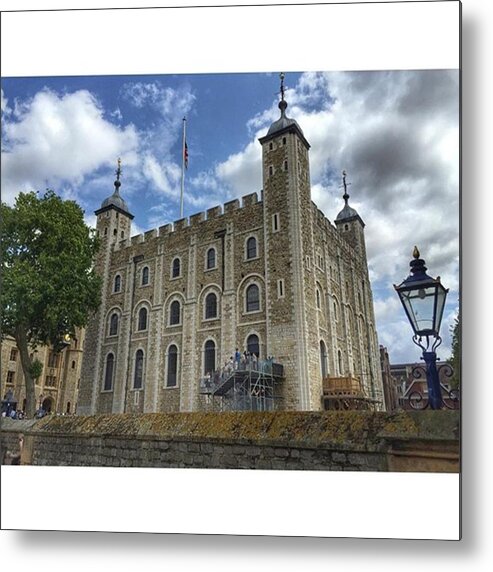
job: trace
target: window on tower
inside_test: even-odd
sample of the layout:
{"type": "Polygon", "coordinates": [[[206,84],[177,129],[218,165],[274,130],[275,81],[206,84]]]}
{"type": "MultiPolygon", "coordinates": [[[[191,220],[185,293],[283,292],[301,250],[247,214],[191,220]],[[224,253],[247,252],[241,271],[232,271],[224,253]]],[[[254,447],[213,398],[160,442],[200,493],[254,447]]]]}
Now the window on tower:
{"type": "Polygon", "coordinates": [[[207,252],[206,259],[206,266],[207,270],[216,268],[216,252],[215,248],[209,248],[207,252]]]}
{"type": "Polygon", "coordinates": [[[106,364],[103,389],[105,391],[111,391],[113,386],[113,378],[115,361],[113,353],[108,353],[106,360],[106,364]]]}
{"type": "Polygon", "coordinates": [[[256,238],[252,236],[247,239],[246,246],[246,257],[248,260],[253,259],[257,257],[257,242],[256,238]]]}
{"type": "Polygon", "coordinates": [[[215,371],[216,367],[216,346],[214,340],[209,340],[205,342],[204,351],[204,375],[211,374],[215,371]]]}
{"type": "Polygon", "coordinates": [[[145,266],[142,270],[142,278],[141,282],[142,286],[150,284],[149,283],[149,267],[145,266]]]}
{"type": "Polygon", "coordinates": [[[260,294],[259,287],[255,284],[251,284],[246,291],[246,312],[255,312],[260,310],[260,294]]]}
{"type": "Polygon", "coordinates": [[[143,385],[143,375],[144,369],[143,371],[144,361],[144,355],[143,351],[139,349],[136,353],[135,358],[134,381],[133,389],[141,389],[143,385]]]}
{"type": "Polygon", "coordinates": [[[272,231],[275,232],[279,231],[280,229],[280,217],[279,213],[276,213],[272,215],[272,231]]]}
{"type": "Polygon", "coordinates": [[[205,319],[212,319],[217,317],[217,298],[215,293],[210,293],[206,296],[205,303],[205,319]]]}
{"type": "Polygon", "coordinates": [[[278,298],[283,298],[284,296],[284,290],[285,288],[283,279],[279,279],[281,280],[278,280],[278,298]]]}
{"type": "Polygon", "coordinates": [[[169,321],[169,325],[179,325],[180,323],[180,305],[179,301],[175,300],[171,303],[170,308],[169,321]]]}
{"type": "Polygon", "coordinates": [[[109,333],[110,336],[114,336],[118,334],[118,315],[117,313],[113,313],[110,318],[109,333]]]}
{"type": "Polygon", "coordinates": [[[172,265],[172,278],[176,278],[180,276],[181,268],[180,260],[178,257],[173,260],[172,265]]]}
{"type": "Polygon", "coordinates": [[[167,362],[167,372],[166,387],[176,387],[177,385],[178,354],[178,349],[176,345],[172,344],[168,349],[167,362]]]}
{"type": "Polygon", "coordinates": [[[138,318],[138,331],[143,331],[147,329],[147,309],[142,307],[139,311],[138,318]]]}

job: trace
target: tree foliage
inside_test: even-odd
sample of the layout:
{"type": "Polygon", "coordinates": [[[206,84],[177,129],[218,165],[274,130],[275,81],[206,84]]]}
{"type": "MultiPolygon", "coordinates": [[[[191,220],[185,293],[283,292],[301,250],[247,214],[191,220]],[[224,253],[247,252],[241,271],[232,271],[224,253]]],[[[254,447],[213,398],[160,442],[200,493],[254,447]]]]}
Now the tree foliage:
{"type": "Polygon", "coordinates": [[[26,385],[26,413],[33,416],[35,405],[33,374],[36,370],[29,356],[29,348],[51,343],[57,350],[66,334],[74,335],[76,328],[85,326],[91,312],[98,308],[100,300],[101,281],[92,268],[93,259],[98,247],[98,240],[94,233],[84,222],[82,209],[73,201],[64,201],[52,191],[47,191],[42,197],[35,192],[19,194],[13,207],[1,203],[1,253],[2,271],[0,296],[2,312],[2,336],[11,336],[15,338],[20,354],[26,385]]]}
{"type": "Polygon", "coordinates": [[[449,360],[454,372],[450,383],[452,388],[458,388],[460,384],[460,371],[461,363],[460,359],[461,355],[461,330],[460,309],[459,312],[450,331],[451,331],[452,341],[452,354],[450,360],[449,360]]]}

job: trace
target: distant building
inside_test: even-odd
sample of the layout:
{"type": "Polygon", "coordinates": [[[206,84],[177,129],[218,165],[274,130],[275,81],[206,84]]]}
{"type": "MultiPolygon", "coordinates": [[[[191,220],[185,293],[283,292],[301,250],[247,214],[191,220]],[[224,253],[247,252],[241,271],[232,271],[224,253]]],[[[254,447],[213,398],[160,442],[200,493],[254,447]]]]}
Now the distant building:
{"type": "MultiPolygon", "coordinates": [[[[47,412],[63,414],[71,414],[76,412],[77,405],[78,387],[80,379],[82,362],[82,349],[84,341],[84,330],[78,330],[75,337],[70,340],[70,344],[64,350],[57,352],[50,346],[39,346],[35,351],[31,350],[31,359],[37,359],[43,364],[43,370],[35,385],[36,408],[42,407],[47,412]]],[[[0,391],[2,399],[10,390],[17,404],[17,409],[25,410],[26,404],[26,393],[23,373],[19,351],[13,338],[8,337],[1,341],[1,387],[0,391]]]]}
{"type": "Polygon", "coordinates": [[[95,212],[102,246],[94,265],[103,279],[102,305],[87,327],[78,410],[80,414],[204,410],[216,396],[223,408],[249,409],[254,407],[290,410],[319,410],[337,402],[343,407],[385,408],[371,286],[368,273],[363,220],[350,204],[344,173],[344,205],[333,225],[311,200],[309,144],[297,122],[286,115],[287,104],[281,84],[280,118],[271,125],[266,135],[261,138],[263,189],[233,201],[130,238],[131,213],[120,194],[120,165],[114,191],[95,212]],[[253,369],[236,370],[225,379],[221,370],[238,348],[261,360],[253,369]],[[341,384],[352,393],[347,399],[332,399],[341,384]],[[271,367],[270,355],[278,369],[271,367]]]}
{"type": "MultiPolygon", "coordinates": [[[[415,408],[419,407],[420,403],[426,403],[428,396],[428,388],[426,376],[426,367],[423,361],[422,363],[410,363],[390,365],[390,372],[395,382],[395,386],[400,409],[409,410],[413,408],[410,402],[414,400],[415,408]]],[[[442,396],[446,404],[453,408],[458,408],[458,402],[455,404],[447,393],[451,390],[449,382],[451,374],[451,366],[445,361],[437,361],[437,368],[439,372],[439,377],[442,388],[442,396]]]]}
{"type": "Polygon", "coordinates": [[[386,347],[380,345],[380,363],[382,376],[382,380],[385,404],[386,411],[391,412],[399,409],[399,394],[395,378],[392,373],[388,352],[386,347]]]}

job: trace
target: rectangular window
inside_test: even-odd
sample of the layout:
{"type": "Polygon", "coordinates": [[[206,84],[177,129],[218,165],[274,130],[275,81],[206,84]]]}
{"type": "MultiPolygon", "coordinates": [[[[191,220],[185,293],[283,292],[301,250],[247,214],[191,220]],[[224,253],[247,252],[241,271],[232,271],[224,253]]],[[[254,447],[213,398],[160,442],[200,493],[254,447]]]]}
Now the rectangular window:
{"type": "Polygon", "coordinates": [[[13,371],[9,371],[7,372],[7,376],[6,383],[9,384],[14,384],[15,378],[15,372],[13,371]]]}
{"type": "Polygon", "coordinates": [[[18,351],[17,348],[12,348],[10,352],[10,361],[16,361],[17,359],[17,355],[18,351]]]}
{"type": "Polygon", "coordinates": [[[279,213],[276,213],[272,215],[272,231],[275,232],[279,231],[280,229],[280,218],[279,213]]]}
{"type": "Polygon", "coordinates": [[[278,298],[283,298],[284,296],[284,281],[285,280],[281,279],[279,280],[278,281],[278,298]]]}

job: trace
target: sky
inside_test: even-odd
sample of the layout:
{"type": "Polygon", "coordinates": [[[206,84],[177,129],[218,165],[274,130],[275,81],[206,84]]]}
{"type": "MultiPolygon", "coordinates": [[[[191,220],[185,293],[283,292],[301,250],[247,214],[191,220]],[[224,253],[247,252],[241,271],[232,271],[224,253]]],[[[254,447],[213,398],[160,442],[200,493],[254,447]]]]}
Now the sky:
{"type": "MultiPolygon", "coordinates": [[[[51,188],[64,198],[76,200],[84,210],[87,224],[95,226],[94,210],[112,193],[118,156],[122,159],[121,193],[135,217],[132,231],[134,235],[180,218],[180,201],[183,119],[185,115],[189,162],[185,180],[184,216],[188,216],[262,188],[260,138],[279,116],[279,73],[144,76],[115,76],[2,78],[1,179],[3,201],[13,205],[18,192],[51,188]]],[[[459,291],[459,74],[457,70],[286,73],[287,115],[297,121],[310,144],[312,199],[332,222],[342,208],[341,171],[346,170],[351,204],[366,223],[365,232],[379,342],[388,348],[391,363],[419,362],[420,350],[412,343],[412,331],[393,287],[407,277],[414,244],[418,246],[431,276],[439,276],[449,292],[441,329],[443,340],[437,356],[446,360],[450,354],[450,330],[457,312],[459,291]]]]}

